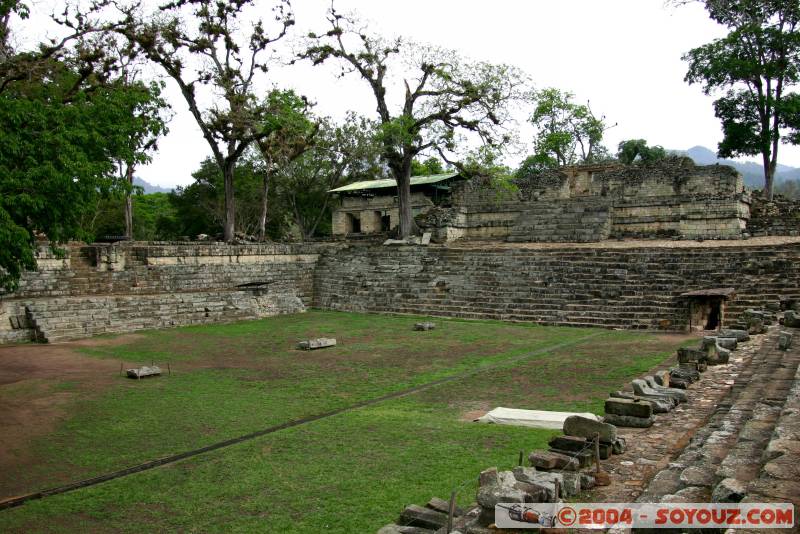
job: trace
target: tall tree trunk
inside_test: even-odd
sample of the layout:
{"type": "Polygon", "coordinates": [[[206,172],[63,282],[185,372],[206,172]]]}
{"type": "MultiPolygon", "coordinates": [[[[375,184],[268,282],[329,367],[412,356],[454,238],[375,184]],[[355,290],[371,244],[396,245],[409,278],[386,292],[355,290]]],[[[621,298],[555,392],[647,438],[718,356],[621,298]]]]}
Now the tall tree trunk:
{"type": "Polygon", "coordinates": [[[230,161],[226,161],[223,168],[223,172],[225,195],[225,211],[224,234],[224,241],[231,242],[235,239],[235,207],[234,184],[234,163],[230,161]]]}
{"type": "MultiPolygon", "coordinates": [[[[125,237],[132,241],[133,237],[133,224],[132,215],[133,217],[132,198],[131,191],[128,191],[125,200],[125,237]]],[[[134,172],[134,165],[129,163],[126,167],[126,176],[129,186],[133,186],[134,172]]]]}
{"type": "Polygon", "coordinates": [[[398,190],[400,239],[404,239],[408,238],[417,233],[418,228],[413,218],[411,202],[410,181],[411,170],[410,164],[394,170],[398,190]]]}
{"type": "Polygon", "coordinates": [[[270,176],[268,172],[265,172],[263,178],[261,208],[261,212],[259,220],[258,234],[260,242],[266,241],[266,223],[268,211],[268,198],[270,182],[270,176]]]}
{"type": "Polygon", "coordinates": [[[776,166],[776,160],[771,161],[769,153],[765,152],[763,154],[762,152],[765,183],[764,190],[764,195],[767,201],[773,201],[773,183],[776,166]]]}

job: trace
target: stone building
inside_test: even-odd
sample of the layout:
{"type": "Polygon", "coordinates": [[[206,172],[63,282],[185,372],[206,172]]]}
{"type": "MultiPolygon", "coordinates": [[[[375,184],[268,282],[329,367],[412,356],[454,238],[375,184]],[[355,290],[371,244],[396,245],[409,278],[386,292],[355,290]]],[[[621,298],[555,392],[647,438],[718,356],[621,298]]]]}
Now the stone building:
{"type": "MultiPolygon", "coordinates": [[[[334,235],[369,234],[387,232],[399,225],[399,215],[396,182],[393,178],[358,182],[328,191],[337,194],[340,199],[340,206],[332,213],[332,231],[334,235]]],[[[415,216],[426,211],[431,207],[444,204],[449,201],[449,193],[453,184],[464,179],[457,172],[425,176],[415,176],[411,178],[411,195],[412,211],[415,216]]]]}
{"type": "Polygon", "coordinates": [[[751,196],[745,189],[741,175],[730,166],[697,166],[688,158],[670,158],[653,165],[632,165],[612,164],[573,166],[545,172],[531,178],[515,180],[513,189],[499,189],[478,180],[467,181],[453,188],[449,207],[428,210],[419,222],[440,242],[458,239],[502,239],[514,242],[552,241],[557,242],[590,242],[613,238],[643,238],[668,237],[716,239],[734,239],[743,237],[750,217],[751,196]]]}

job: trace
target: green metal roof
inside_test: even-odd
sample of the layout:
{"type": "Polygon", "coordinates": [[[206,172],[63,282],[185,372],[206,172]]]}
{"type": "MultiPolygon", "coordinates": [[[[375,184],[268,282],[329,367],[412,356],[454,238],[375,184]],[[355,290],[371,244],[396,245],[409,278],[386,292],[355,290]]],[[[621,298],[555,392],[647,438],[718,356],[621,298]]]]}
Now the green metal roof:
{"type": "MultiPolygon", "coordinates": [[[[327,191],[337,193],[372,189],[391,188],[396,187],[396,181],[393,179],[381,179],[377,180],[361,181],[350,184],[334,189],[327,191]]],[[[420,185],[433,184],[453,178],[459,175],[458,171],[450,173],[424,176],[415,176],[411,177],[410,182],[411,186],[420,185]]]]}

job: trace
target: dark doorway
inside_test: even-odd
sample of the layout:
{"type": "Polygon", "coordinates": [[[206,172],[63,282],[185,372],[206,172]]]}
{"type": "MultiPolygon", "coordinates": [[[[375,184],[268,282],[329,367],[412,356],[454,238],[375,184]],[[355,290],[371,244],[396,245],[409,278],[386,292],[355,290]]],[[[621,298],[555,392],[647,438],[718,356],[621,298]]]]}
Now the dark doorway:
{"type": "Polygon", "coordinates": [[[355,215],[351,213],[347,213],[347,233],[361,233],[361,225],[360,218],[355,215]]]}
{"type": "Polygon", "coordinates": [[[721,307],[721,301],[717,300],[713,300],[709,301],[709,307],[707,320],[704,330],[716,330],[720,327],[721,307]]]}
{"type": "Polygon", "coordinates": [[[381,231],[383,232],[387,232],[391,230],[391,219],[389,215],[385,215],[381,216],[381,231]]]}

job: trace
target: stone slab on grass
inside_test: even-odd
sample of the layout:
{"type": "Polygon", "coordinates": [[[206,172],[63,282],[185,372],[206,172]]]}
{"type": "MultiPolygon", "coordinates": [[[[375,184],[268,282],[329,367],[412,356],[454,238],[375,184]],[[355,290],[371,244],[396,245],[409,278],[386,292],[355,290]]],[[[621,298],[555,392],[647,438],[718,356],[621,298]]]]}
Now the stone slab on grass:
{"type": "Polygon", "coordinates": [[[313,350],[335,346],[336,346],[337,342],[336,338],[318,338],[314,339],[306,340],[298,342],[298,349],[305,350],[313,350]]]}
{"type": "Polygon", "coordinates": [[[157,366],[141,366],[143,367],[127,369],[126,373],[129,378],[138,379],[157,376],[161,375],[161,369],[157,366]]]}

